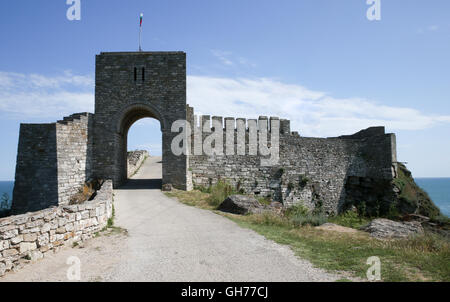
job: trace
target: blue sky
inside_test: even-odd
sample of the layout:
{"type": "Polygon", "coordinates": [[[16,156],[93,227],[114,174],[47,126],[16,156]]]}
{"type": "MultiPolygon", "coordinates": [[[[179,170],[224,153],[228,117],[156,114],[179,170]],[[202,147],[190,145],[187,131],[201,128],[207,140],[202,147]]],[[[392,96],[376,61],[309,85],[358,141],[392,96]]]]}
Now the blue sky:
{"type": "MultiPolygon", "coordinates": [[[[137,51],[139,13],[144,12],[143,50],[181,50],[187,52],[188,86],[188,102],[198,113],[242,117],[255,117],[259,115],[272,115],[292,119],[292,131],[299,131],[301,135],[323,137],[349,134],[370,126],[386,125],[387,131],[397,133],[398,160],[407,162],[415,177],[450,177],[450,37],[450,2],[446,0],[421,1],[381,0],[381,21],[368,21],[366,0],[280,0],[165,0],[157,1],[81,0],[81,21],[68,21],[66,0],[36,1],[17,0],[0,2],[0,122],[2,147],[0,151],[0,180],[13,180],[20,122],[53,122],[74,112],[93,111],[95,55],[102,51],[137,51]]],[[[140,120],[132,127],[129,134],[129,149],[147,147],[153,155],[160,153],[160,134],[157,122],[150,120],[140,120]]]]}

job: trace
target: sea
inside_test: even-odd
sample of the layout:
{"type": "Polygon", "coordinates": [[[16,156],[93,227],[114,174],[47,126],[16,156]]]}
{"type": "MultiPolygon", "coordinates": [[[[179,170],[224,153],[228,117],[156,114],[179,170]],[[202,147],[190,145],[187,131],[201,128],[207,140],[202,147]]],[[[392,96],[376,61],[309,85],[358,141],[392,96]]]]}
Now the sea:
{"type": "MultiPolygon", "coordinates": [[[[416,183],[424,190],[428,193],[430,197],[434,202],[441,210],[442,213],[450,218],[450,178],[415,178],[416,183]]],[[[12,181],[0,181],[0,199],[5,192],[8,195],[9,199],[8,207],[12,206],[11,205],[14,182],[12,181]]]]}
{"type": "Polygon", "coordinates": [[[448,217],[450,217],[450,178],[415,178],[416,183],[425,191],[426,191],[435,204],[439,207],[442,213],[448,217]]]}

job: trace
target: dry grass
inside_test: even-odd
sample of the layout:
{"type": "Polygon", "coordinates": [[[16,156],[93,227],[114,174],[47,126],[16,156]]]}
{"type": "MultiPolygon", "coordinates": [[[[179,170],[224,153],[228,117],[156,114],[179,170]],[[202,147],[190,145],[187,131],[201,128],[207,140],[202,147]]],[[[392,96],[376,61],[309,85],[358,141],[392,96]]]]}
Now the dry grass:
{"type": "MultiPolygon", "coordinates": [[[[369,257],[378,256],[381,261],[381,276],[383,281],[450,281],[450,249],[448,240],[441,236],[429,234],[398,240],[381,240],[370,237],[367,233],[360,231],[352,233],[347,233],[324,230],[306,225],[301,227],[295,225],[289,218],[270,213],[243,216],[226,213],[215,212],[234,221],[241,226],[253,230],[269,239],[281,244],[289,245],[297,255],[310,261],[315,265],[330,271],[348,272],[354,276],[365,279],[368,266],[366,262],[369,257]]],[[[213,211],[216,207],[210,204],[210,194],[196,190],[189,192],[175,190],[166,194],[171,197],[175,197],[182,203],[213,211]]],[[[364,222],[350,215],[339,218],[335,218],[333,222],[339,222],[351,226],[357,226],[364,222]]]]}
{"type": "Polygon", "coordinates": [[[169,192],[163,192],[168,196],[172,198],[176,198],[182,203],[191,206],[193,206],[204,209],[213,210],[216,208],[215,206],[210,204],[209,200],[210,194],[208,193],[202,192],[198,190],[188,191],[190,192],[174,189],[169,192]]]}

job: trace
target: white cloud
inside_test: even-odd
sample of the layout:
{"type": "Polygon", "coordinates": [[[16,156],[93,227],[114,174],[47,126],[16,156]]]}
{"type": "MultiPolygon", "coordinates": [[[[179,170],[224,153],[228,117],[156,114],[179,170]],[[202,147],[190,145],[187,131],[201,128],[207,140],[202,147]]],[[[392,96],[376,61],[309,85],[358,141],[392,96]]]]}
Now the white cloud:
{"type": "Polygon", "coordinates": [[[253,63],[249,60],[243,57],[234,55],[232,52],[220,50],[211,50],[211,52],[223,65],[227,67],[238,66],[250,67],[253,68],[257,65],[253,63]]]}
{"type": "Polygon", "coordinates": [[[218,50],[211,50],[212,54],[216,57],[225,65],[230,66],[235,64],[229,59],[229,56],[231,56],[231,52],[218,50]]]}
{"type": "MultiPolygon", "coordinates": [[[[367,127],[385,125],[389,131],[406,130],[418,130],[432,127],[441,123],[450,123],[450,115],[426,114],[412,108],[389,106],[361,98],[337,99],[324,92],[314,91],[300,85],[288,84],[270,78],[225,78],[201,76],[188,76],[187,91],[188,103],[196,109],[195,113],[235,117],[256,118],[260,115],[273,116],[290,119],[292,131],[297,131],[306,136],[334,136],[353,133],[367,127]]],[[[92,76],[75,75],[68,71],[60,75],[51,77],[41,75],[0,72],[0,112],[22,119],[31,118],[52,118],[56,120],[76,112],[94,112],[94,81],[92,76]]],[[[149,120],[142,122],[157,125],[156,121],[149,120]]]]}
{"type": "Polygon", "coordinates": [[[371,126],[386,126],[389,131],[404,130],[415,130],[428,128],[440,123],[450,123],[450,116],[434,115],[425,114],[415,109],[382,105],[371,101],[359,98],[337,99],[323,92],[313,91],[299,85],[287,84],[274,80],[265,78],[249,79],[238,79],[188,76],[188,103],[196,109],[196,114],[206,114],[223,116],[255,118],[261,115],[274,116],[290,119],[292,131],[297,131],[306,136],[334,136],[352,133],[371,126]]]}
{"type": "Polygon", "coordinates": [[[0,111],[8,113],[14,116],[28,117],[57,118],[61,118],[65,115],[71,114],[77,112],[94,111],[94,81],[93,77],[76,75],[69,71],[65,71],[62,75],[52,76],[47,76],[36,74],[25,74],[6,72],[0,72],[0,111]]]}

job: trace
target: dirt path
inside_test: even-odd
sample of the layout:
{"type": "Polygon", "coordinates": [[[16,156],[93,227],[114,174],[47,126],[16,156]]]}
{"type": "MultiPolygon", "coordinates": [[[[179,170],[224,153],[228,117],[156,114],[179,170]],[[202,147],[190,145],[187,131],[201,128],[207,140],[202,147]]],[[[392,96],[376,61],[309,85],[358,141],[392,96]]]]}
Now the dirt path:
{"type": "Polygon", "coordinates": [[[81,260],[81,281],[334,281],[342,277],[313,267],[309,262],[296,257],[289,248],[270,241],[250,230],[241,228],[232,221],[208,211],[187,206],[165,196],[160,190],[161,158],[150,157],[135,176],[123,187],[115,191],[116,225],[127,230],[129,235],[118,234],[102,235],[85,242],[84,247],[69,248],[5,276],[0,281],[67,281],[68,257],[75,256],[81,260]]]}

